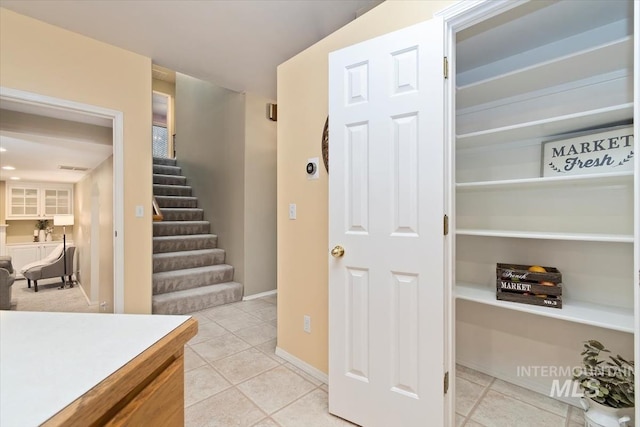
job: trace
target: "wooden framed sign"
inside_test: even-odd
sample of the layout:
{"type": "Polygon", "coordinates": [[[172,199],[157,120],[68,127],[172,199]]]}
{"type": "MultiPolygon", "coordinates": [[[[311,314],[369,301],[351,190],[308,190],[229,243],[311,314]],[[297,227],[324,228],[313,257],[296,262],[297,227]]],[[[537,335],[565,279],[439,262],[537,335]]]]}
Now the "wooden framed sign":
{"type": "Polygon", "coordinates": [[[633,142],[633,126],[622,126],[618,127],[580,133],[567,139],[562,139],[543,142],[542,149],[542,177],[594,174],[632,171],[634,159],[633,142]]]}

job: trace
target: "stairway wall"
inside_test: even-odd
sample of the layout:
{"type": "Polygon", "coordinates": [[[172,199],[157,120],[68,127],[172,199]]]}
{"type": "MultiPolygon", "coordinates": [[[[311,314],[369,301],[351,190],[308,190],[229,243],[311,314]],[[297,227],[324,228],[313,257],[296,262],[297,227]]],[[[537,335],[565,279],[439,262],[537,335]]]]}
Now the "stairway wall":
{"type": "Polygon", "coordinates": [[[266,119],[266,104],[273,101],[250,94],[241,94],[177,73],[176,78],[175,118],[176,126],[176,155],[185,174],[199,199],[199,204],[204,210],[205,220],[211,221],[211,228],[218,236],[218,244],[226,250],[228,263],[235,267],[235,281],[243,283],[246,296],[276,289],[276,230],[275,225],[276,203],[276,138],[275,134],[276,124],[266,119]]]}
{"type": "Polygon", "coordinates": [[[276,177],[277,151],[276,122],[266,119],[265,112],[267,104],[276,102],[247,92],[245,96],[245,193],[245,218],[244,222],[245,234],[245,264],[244,279],[245,293],[249,295],[274,290],[277,286],[277,223],[276,219],[277,183],[276,177]]]}

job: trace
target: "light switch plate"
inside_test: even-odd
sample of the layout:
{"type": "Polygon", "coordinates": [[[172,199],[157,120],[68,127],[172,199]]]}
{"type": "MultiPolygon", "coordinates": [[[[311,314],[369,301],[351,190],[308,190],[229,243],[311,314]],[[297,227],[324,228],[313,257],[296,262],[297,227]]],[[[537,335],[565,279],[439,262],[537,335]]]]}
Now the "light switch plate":
{"type": "Polygon", "coordinates": [[[295,203],[291,203],[290,205],[289,203],[289,219],[291,220],[295,220],[297,217],[297,207],[295,203]]]}
{"type": "Polygon", "coordinates": [[[144,215],[144,207],[141,205],[136,205],[135,210],[135,216],[138,217],[143,217],[144,215]]]}

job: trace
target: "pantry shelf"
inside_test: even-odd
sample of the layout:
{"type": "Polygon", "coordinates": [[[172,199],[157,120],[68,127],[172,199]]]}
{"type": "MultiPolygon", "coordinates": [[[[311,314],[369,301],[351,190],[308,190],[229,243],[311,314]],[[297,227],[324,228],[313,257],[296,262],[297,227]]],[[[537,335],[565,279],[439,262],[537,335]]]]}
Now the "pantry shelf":
{"type": "Polygon", "coordinates": [[[455,295],[457,299],[471,301],[478,303],[557,319],[631,333],[634,331],[634,316],[633,309],[607,306],[579,301],[563,300],[563,309],[544,307],[496,300],[496,290],[483,285],[467,283],[456,283],[455,295]]]}

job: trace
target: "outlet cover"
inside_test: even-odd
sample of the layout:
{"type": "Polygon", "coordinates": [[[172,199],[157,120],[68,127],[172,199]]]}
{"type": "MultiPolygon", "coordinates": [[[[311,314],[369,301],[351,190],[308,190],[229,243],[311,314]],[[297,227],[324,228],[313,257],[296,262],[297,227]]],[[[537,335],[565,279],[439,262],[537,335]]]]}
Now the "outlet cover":
{"type": "Polygon", "coordinates": [[[304,315],[304,327],[303,325],[304,332],[309,333],[311,333],[311,317],[307,315],[304,315]]]}

